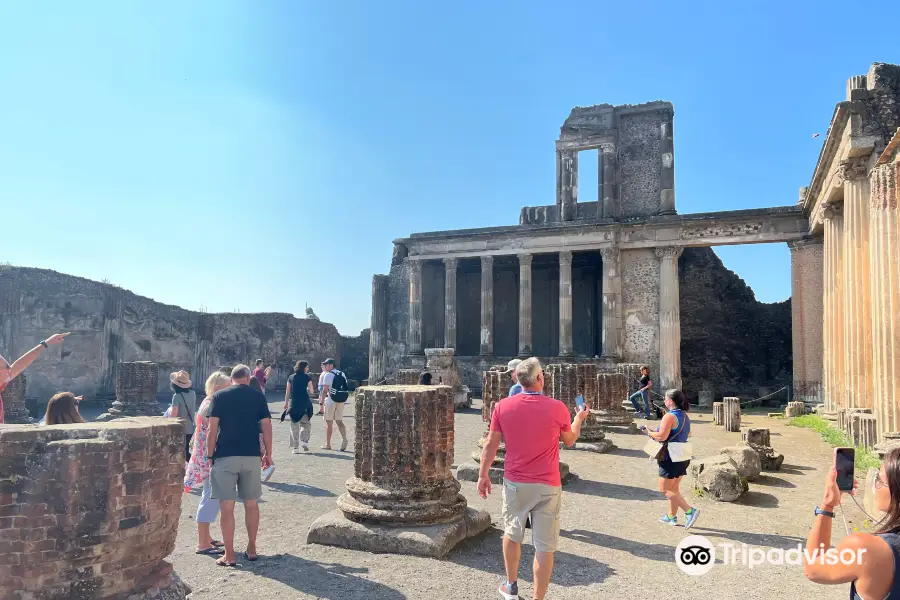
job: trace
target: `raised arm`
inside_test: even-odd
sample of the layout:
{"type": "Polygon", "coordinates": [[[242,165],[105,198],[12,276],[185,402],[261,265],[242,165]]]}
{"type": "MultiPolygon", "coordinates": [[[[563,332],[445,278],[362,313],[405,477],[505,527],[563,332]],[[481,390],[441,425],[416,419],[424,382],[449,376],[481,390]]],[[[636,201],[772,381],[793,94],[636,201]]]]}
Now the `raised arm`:
{"type": "Polygon", "coordinates": [[[61,344],[70,333],[53,334],[38,345],[33,348],[9,365],[10,375],[10,380],[16,377],[20,374],[29,366],[33,363],[46,347],[61,344]]]}

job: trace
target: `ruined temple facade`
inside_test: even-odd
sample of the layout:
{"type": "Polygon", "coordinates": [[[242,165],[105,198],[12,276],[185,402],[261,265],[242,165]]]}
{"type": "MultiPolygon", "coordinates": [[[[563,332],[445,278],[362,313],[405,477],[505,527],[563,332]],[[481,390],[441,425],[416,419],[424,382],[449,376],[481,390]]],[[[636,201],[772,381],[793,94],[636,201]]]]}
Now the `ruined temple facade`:
{"type": "Polygon", "coordinates": [[[557,185],[554,205],[522,208],[518,225],[414,234],[395,241],[390,274],[374,276],[368,377],[372,384],[391,379],[398,369],[422,368],[425,347],[454,347],[464,383],[476,390],[481,387],[481,372],[517,356],[537,356],[546,362],[591,362],[611,371],[617,363],[648,363],[656,375],[657,387],[681,387],[681,333],[679,263],[685,248],[772,242],[801,243],[809,237],[809,219],[801,205],[680,216],[676,212],[674,187],[673,106],[665,101],[632,106],[601,105],[575,108],[562,125],[556,145],[557,185]],[[578,169],[595,168],[598,173],[598,202],[578,202],[578,169]],[[597,163],[579,165],[579,151],[597,150],[597,163]]]}
{"type": "Polygon", "coordinates": [[[815,395],[821,385],[827,412],[833,415],[842,409],[867,409],[877,418],[878,438],[900,431],[900,245],[900,221],[897,184],[900,162],[900,65],[873,64],[866,75],[853,76],[847,83],[845,100],[837,104],[811,183],[800,191],[800,203],[809,220],[810,236],[792,247],[794,267],[803,288],[803,297],[795,297],[794,335],[801,341],[794,346],[794,372],[802,395],[815,395]],[[797,312],[813,317],[821,310],[822,318],[796,319],[797,312]]]}

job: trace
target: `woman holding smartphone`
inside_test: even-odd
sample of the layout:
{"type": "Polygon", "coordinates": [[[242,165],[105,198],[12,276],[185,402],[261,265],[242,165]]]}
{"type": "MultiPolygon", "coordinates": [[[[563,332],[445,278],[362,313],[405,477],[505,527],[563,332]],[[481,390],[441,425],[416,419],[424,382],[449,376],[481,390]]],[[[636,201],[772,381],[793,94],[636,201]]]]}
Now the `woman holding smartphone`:
{"type": "MultiPolygon", "coordinates": [[[[875,504],[878,510],[886,514],[878,532],[874,534],[856,533],[844,537],[836,547],[837,555],[854,556],[854,560],[839,560],[833,565],[827,560],[820,560],[821,548],[830,549],[834,509],[840,505],[842,493],[854,493],[839,489],[837,469],[832,468],[826,478],[822,503],[815,510],[814,522],[808,537],[804,561],[804,574],[813,582],[824,584],[851,583],[850,596],[852,600],[900,600],[900,579],[897,575],[897,569],[900,564],[900,448],[895,448],[887,454],[871,489],[865,492],[874,494],[875,504]]],[[[858,484],[853,481],[852,488],[858,484]]]]}

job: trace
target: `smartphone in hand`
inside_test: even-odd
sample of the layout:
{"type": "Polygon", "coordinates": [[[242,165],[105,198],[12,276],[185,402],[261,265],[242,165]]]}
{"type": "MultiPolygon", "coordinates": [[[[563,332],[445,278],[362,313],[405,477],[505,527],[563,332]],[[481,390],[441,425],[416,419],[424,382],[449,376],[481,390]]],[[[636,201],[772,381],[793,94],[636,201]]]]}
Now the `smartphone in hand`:
{"type": "Polygon", "coordinates": [[[837,484],[840,491],[852,491],[854,483],[854,474],[855,452],[854,448],[845,447],[843,448],[835,448],[835,468],[837,472],[837,484]]]}
{"type": "Polygon", "coordinates": [[[578,394],[575,399],[575,402],[579,412],[582,411],[586,410],[586,405],[583,396],[584,395],[578,394]]]}

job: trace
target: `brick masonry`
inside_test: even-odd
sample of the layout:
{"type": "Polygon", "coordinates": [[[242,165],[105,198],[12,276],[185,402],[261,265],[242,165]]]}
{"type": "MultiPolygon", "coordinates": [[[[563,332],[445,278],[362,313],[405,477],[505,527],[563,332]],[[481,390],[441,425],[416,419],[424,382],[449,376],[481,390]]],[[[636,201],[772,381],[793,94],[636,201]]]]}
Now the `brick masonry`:
{"type": "Polygon", "coordinates": [[[0,597],[5,599],[74,598],[108,599],[132,596],[140,598],[162,593],[168,598],[183,598],[188,591],[164,559],[174,548],[180,514],[184,471],[182,424],[158,417],[136,417],[109,423],[92,423],[43,427],[0,424],[0,597]]]}
{"type": "Polygon", "coordinates": [[[27,409],[25,399],[27,384],[27,377],[25,373],[22,373],[7,384],[3,391],[3,402],[4,422],[12,424],[22,424],[31,423],[32,420],[27,409]]]}

